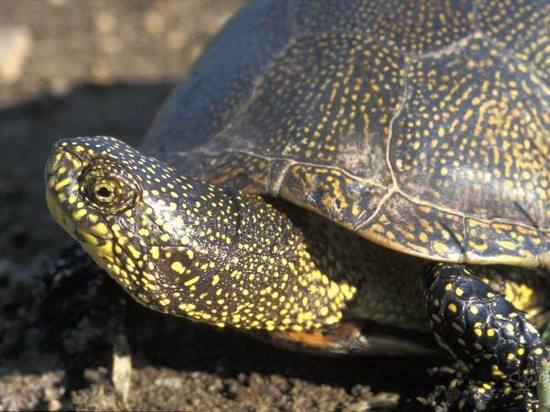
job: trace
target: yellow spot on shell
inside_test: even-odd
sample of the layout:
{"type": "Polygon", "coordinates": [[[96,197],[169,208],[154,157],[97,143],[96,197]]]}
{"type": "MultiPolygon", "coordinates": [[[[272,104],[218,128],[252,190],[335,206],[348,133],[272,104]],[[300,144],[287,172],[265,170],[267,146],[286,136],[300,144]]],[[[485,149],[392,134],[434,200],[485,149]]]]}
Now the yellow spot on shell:
{"type": "Polygon", "coordinates": [[[197,307],[193,304],[189,303],[183,303],[179,305],[178,308],[184,311],[191,311],[195,309],[197,307]]]}
{"type": "Polygon", "coordinates": [[[504,248],[512,251],[516,249],[516,245],[515,243],[510,241],[501,240],[496,242],[504,248]]]}
{"type": "Polygon", "coordinates": [[[433,244],[433,246],[437,253],[442,254],[444,254],[448,249],[447,245],[443,243],[438,241],[434,241],[433,244]]]}
{"type": "Polygon", "coordinates": [[[186,286],[191,286],[195,284],[199,281],[200,277],[198,276],[196,276],[188,280],[183,284],[186,286]]]}

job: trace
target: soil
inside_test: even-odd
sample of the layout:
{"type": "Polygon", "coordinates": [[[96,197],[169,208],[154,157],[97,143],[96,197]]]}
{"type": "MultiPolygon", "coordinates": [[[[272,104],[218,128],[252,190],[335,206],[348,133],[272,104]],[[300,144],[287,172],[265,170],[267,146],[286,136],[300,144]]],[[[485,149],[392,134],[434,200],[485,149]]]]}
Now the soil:
{"type": "Polygon", "coordinates": [[[112,281],[77,253],[63,231],[50,218],[44,202],[42,170],[52,143],[61,138],[83,135],[113,135],[135,144],[141,139],[160,104],[176,82],[183,78],[207,41],[242,4],[240,0],[111,1],[3,0],[0,4],[0,27],[17,28],[31,34],[26,57],[16,79],[0,84],[0,259],[0,410],[48,409],[107,410],[190,410],[303,411],[422,410],[418,397],[426,397],[445,377],[427,372],[441,361],[417,358],[321,357],[282,351],[230,330],[218,330],[151,312],[131,301],[112,281]],[[126,399],[112,384],[113,341],[128,339],[133,367],[130,390],[126,399]]]}

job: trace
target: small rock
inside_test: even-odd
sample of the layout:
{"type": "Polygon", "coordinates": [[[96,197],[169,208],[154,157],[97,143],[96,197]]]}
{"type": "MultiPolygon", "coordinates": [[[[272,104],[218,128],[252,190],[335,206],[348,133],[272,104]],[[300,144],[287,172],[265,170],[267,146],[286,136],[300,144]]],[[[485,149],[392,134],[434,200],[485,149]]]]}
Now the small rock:
{"type": "Polygon", "coordinates": [[[17,80],[21,74],[24,62],[32,47],[32,37],[29,29],[21,26],[0,27],[0,82],[11,83],[17,80]]]}

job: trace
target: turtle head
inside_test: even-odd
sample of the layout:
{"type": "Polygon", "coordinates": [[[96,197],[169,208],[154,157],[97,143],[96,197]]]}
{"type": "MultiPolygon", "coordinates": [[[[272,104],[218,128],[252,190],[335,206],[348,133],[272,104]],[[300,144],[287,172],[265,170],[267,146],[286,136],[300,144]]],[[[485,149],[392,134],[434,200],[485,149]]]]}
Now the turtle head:
{"type": "MultiPolygon", "coordinates": [[[[198,255],[222,261],[228,248],[228,239],[234,235],[234,228],[221,222],[231,211],[231,204],[217,188],[180,175],[172,168],[154,158],[146,156],[117,139],[106,137],[81,137],[57,142],[46,165],[46,197],[49,210],[56,221],[89,253],[99,266],[103,268],[138,301],[160,311],[175,311],[169,305],[171,298],[179,290],[186,290],[201,278],[212,274],[208,270],[212,263],[204,259],[198,265],[198,255]]],[[[186,303],[193,307],[198,306],[190,300],[186,303]]]]}
{"type": "Polygon", "coordinates": [[[74,238],[79,241],[101,266],[105,267],[108,260],[107,255],[112,253],[114,246],[113,225],[122,223],[122,217],[132,213],[141,192],[140,182],[130,168],[125,165],[124,160],[130,153],[124,153],[125,146],[113,139],[100,137],[94,138],[79,138],[57,142],[48,160],[45,173],[46,185],[46,198],[49,210],[56,221],[74,238]]]}
{"type": "Polygon", "coordinates": [[[46,194],[48,206],[54,218],[133,298],[151,309],[221,326],[228,324],[245,329],[300,330],[338,322],[347,303],[354,295],[355,289],[345,281],[335,282],[319,269],[308,251],[308,244],[289,218],[258,196],[245,195],[180,175],[175,169],[151,157],[146,156],[120,141],[109,137],[88,137],[61,141],[56,144],[46,167],[46,194]]]}

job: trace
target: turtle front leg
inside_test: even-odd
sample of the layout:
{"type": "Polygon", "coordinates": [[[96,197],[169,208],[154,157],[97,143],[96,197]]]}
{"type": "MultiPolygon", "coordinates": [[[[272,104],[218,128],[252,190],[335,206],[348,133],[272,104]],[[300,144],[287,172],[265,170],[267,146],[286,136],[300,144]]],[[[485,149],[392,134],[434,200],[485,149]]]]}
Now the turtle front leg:
{"type": "Polygon", "coordinates": [[[475,276],[465,267],[460,265],[438,264],[428,271],[424,277],[425,297],[433,333],[440,346],[448,352],[457,360],[463,376],[451,383],[452,391],[459,391],[456,403],[459,409],[476,410],[494,409],[503,410],[514,408],[521,410],[535,410],[538,402],[535,395],[536,379],[541,363],[548,355],[537,330],[526,318],[523,312],[516,309],[504,296],[475,276]]]}

